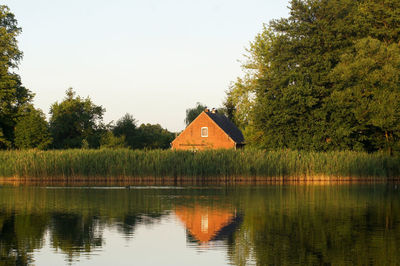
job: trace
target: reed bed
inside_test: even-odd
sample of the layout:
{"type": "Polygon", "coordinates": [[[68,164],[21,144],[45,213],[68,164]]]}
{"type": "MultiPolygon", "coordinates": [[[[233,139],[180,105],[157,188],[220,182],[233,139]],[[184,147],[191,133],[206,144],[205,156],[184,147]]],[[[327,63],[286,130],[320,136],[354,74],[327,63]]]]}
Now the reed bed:
{"type": "Polygon", "coordinates": [[[277,151],[245,150],[211,150],[198,152],[163,150],[153,150],[147,151],[123,149],[102,149],[98,150],[58,150],[42,151],[36,150],[14,151],[0,151],[0,177],[29,178],[44,180],[50,180],[55,178],[70,179],[79,178],[85,180],[95,180],[96,178],[104,180],[112,180],[129,177],[145,179],[179,179],[183,178],[200,180],[225,179],[244,179],[275,178],[279,180],[305,180],[317,177],[342,179],[366,179],[370,178],[385,179],[400,179],[400,157],[394,157],[379,153],[372,154],[348,151],[320,152],[295,151],[289,150],[277,151]]]}

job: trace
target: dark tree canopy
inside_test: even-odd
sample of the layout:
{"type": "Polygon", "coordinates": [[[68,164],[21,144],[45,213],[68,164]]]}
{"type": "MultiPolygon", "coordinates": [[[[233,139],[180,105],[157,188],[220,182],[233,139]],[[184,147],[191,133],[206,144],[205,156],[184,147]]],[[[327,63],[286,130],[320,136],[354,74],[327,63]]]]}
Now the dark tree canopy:
{"type": "Polygon", "coordinates": [[[138,144],[138,148],[143,149],[166,149],[170,148],[170,143],[174,140],[175,134],[163,128],[158,124],[147,124],[141,124],[138,130],[138,138],[137,136],[138,144]]]}
{"type": "Polygon", "coordinates": [[[15,147],[22,149],[27,149],[31,148],[46,149],[51,144],[52,140],[50,136],[48,125],[46,121],[44,113],[40,110],[36,110],[30,105],[25,111],[23,116],[19,120],[16,125],[15,130],[15,147]]]}
{"type": "Polygon", "coordinates": [[[79,148],[87,146],[91,148],[99,147],[101,135],[104,131],[104,127],[102,123],[103,116],[105,109],[100,106],[95,105],[89,98],[84,99],[79,96],[75,97],[75,93],[72,88],[71,88],[66,91],[66,98],[60,103],[56,102],[51,107],[50,129],[53,139],[53,144],[54,148],[62,149],[69,148],[79,148]]]}
{"type": "Polygon", "coordinates": [[[186,117],[184,121],[185,121],[186,126],[188,126],[201,112],[205,110],[206,106],[198,102],[197,102],[196,106],[193,108],[186,109],[186,117]]]}
{"type": "Polygon", "coordinates": [[[397,118],[399,85],[398,78],[400,67],[398,63],[400,34],[400,1],[394,0],[291,0],[289,17],[271,21],[251,44],[248,50],[248,61],[243,65],[245,72],[244,77],[237,80],[229,91],[226,104],[234,107],[234,117],[244,131],[246,139],[256,146],[270,149],[283,148],[315,150],[350,149],[373,151],[393,147],[398,143],[400,134],[397,118]]]}
{"type": "Polygon", "coordinates": [[[124,137],[125,142],[127,146],[133,149],[138,148],[139,146],[137,138],[138,138],[137,126],[136,125],[137,121],[134,119],[132,115],[127,113],[122,118],[118,120],[115,126],[112,131],[115,136],[120,137],[124,137]]]}
{"type": "Polygon", "coordinates": [[[124,148],[128,147],[126,143],[125,136],[126,135],[116,136],[114,135],[112,131],[106,131],[101,135],[100,144],[100,148],[113,148],[111,149],[120,148],[124,148]]]}
{"type": "Polygon", "coordinates": [[[17,68],[23,55],[19,49],[17,44],[17,37],[21,32],[21,28],[19,28],[15,16],[12,14],[7,6],[0,5],[0,87],[0,149],[3,148],[11,147],[14,141],[14,128],[21,113],[21,108],[32,100],[33,94],[22,85],[19,75],[16,74],[12,71],[17,68]]]}
{"type": "Polygon", "coordinates": [[[115,126],[111,126],[111,130],[106,132],[103,136],[101,142],[101,146],[104,147],[110,148],[127,147],[131,149],[166,149],[170,148],[170,144],[176,135],[163,128],[158,124],[141,124],[138,128],[137,121],[131,114],[125,114],[122,118],[117,121],[115,126]]]}

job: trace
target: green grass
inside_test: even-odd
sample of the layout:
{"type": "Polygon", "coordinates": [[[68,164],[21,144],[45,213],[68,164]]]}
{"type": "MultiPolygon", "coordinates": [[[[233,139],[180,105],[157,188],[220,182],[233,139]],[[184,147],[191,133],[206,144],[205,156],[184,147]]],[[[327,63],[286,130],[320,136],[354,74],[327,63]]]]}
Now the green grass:
{"type": "Polygon", "coordinates": [[[193,177],[197,178],[230,177],[250,178],[255,177],[282,177],[289,178],[323,176],[369,178],[400,178],[400,157],[393,157],[380,153],[369,154],[367,153],[346,151],[340,152],[310,152],[285,150],[281,151],[241,150],[212,150],[194,153],[185,151],[159,150],[146,151],[122,149],[101,149],[99,150],[62,150],[40,151],[36,150],[14,151],[0,151],[0,177],[24,177],[50,179],[56,177],[104,177],[111,180],[117,177],[151,177],[155,178],[174,177],[193,177]]]}

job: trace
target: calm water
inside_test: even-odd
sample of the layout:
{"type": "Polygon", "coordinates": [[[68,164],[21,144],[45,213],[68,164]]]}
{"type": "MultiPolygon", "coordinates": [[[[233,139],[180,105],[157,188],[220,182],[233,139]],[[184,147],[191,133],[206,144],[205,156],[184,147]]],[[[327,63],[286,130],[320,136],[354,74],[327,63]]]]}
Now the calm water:
{"type": "Polygon", "coordinates": [[[69,188],[55,187],[0,187],[0,265],[28,264],[41,265],[260,265],[350,265],[400,265],[400,190],[393,185],[269,186],[209,187],[133,187],[129,189],[114,187],[69,188]]]}

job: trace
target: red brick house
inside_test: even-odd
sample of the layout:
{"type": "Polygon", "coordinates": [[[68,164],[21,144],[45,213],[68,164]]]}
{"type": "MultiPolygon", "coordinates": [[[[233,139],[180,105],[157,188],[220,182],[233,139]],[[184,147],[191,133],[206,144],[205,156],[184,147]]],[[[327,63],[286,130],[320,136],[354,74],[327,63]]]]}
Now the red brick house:
{"type": "Polygon", "coordinates": [[[193,150],[216,149],[236,149],[244,146],[244,138],[242,132],[224,115],[219,113],[214,109],[210,112],[207,108],[193,121],[186,128],[181,134],[176,137],[174,141],[171,142],[172,149],[179,150],[193,150]]]}

